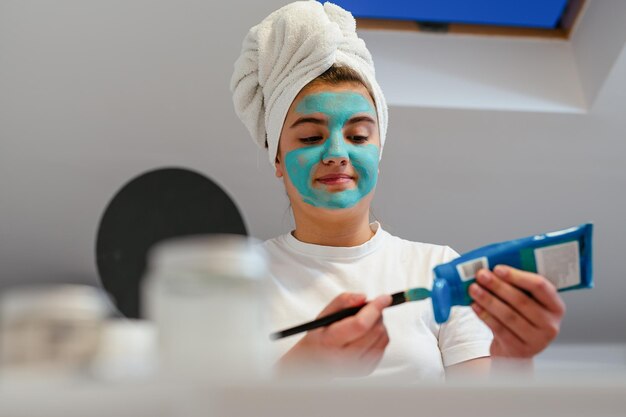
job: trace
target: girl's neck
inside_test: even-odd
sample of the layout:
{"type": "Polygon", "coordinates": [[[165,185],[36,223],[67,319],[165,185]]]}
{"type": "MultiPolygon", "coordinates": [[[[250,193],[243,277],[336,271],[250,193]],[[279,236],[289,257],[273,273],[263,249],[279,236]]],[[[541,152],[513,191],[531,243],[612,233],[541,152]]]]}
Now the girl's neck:
{"type": "Polygon", "coordinates": [[[370,240],[374,234],[369,225],[369,210],[359,214],[349,213],[339,216],[336,215],[330,216],[325,215],[320,217],[307,215],[303,213],[299,215],[295,215],[296,229],[292,232],[293,236],[301,242],[325,246],[346,247],[358,246],[370,240]]]}

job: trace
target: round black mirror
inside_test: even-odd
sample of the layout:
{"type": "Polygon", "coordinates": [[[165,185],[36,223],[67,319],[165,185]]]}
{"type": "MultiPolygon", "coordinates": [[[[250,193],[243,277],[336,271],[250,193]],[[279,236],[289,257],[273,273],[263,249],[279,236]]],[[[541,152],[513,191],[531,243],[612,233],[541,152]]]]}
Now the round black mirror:
{"type": "Polygon", "coordinates": [[[210,179],[196,172],[179,168],[165,168],[144,173],[125,184],[109,203],[101,219],[97,233],[96,248],[97,268],[102,285],[114,299],[118,309],[126,317],[138,319],[141,315],[140,297],[141,281],[145,272],[147,251],[156,243],[167,238],[192,235],[224,233],[246,235],[247,233],[243,218],[234,202],[223,189],[210,179]]]}

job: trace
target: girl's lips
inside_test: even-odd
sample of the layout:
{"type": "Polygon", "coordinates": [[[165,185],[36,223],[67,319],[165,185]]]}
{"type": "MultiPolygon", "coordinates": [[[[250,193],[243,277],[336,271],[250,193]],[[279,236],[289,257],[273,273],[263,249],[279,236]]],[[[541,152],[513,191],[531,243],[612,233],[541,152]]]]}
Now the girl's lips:
{"type": "Polygon", "coordinates": [[[332,185],[345,184],[350,182],[354,180],[351,176],[343,174],[333,174],[327,175],[316,179],[323,184],[328,185],[332,185]]]}

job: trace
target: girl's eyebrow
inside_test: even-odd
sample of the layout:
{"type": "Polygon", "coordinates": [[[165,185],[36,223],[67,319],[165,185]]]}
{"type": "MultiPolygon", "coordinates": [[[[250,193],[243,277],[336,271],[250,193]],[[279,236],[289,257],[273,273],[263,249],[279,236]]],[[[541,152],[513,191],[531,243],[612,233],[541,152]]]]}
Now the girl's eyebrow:
{"type": "MultiPolygon", "coordinates": [[[[327,121],[324,119],[308,116],[310,117],[302,117],[296,120],[289,128],[293,128],[299,125],[306,123],[310,123],[323,126],[327,125],[327,121]]],[[[352,118],[347,121],[344,125],[348,125],[363,122],[367,122],[373,124],[377,123],[372,117],[365,115],[357,116],[352,118]]]]}
{"type": "Polygon", "coordinates": [[[374,119],[369,116],[363,115],[361,116],[357,116],[350,119],[345,123],[345,125],[354,124],[361,122],[368,122],[374,124],[376,123],[374,119]]]}
{"type": "Polygon", "coordinates": [[[314,117],[302,117],[298,119],[289,127],[293,128],[301,124],[307,123],[311,123],[324,126],[328,123],[327,122],[326,120],[314,117]]]}

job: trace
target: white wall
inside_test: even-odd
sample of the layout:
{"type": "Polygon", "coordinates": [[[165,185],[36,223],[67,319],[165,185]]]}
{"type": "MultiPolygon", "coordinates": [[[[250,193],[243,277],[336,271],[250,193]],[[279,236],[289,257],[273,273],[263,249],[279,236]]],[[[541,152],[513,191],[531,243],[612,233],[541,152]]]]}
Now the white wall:
{"type": "MultiPolygon", "coordinates": [[[[95,229],[106,203],[124,182],[143,171],[162,166],[185,166],[207,174],[224,186],[237,201],[253,234],[264,239],[289,230],[288,204],[280,184],[273,178],[265,153],[257,151],[233,112],[228,85],[233,64],[247,29],[286,1],[151,1],[145,0],[71,1],[0,0],[0,272],[0,285],[47,280],[93,282],[97,280],[94,259],[95,229]]],[[[625,243],[626,183],[626,56],[623,51],[588,114],[556,114],[525,112],[397,107],[390,108],[390,126],[374,213],[391,232],[410,239],[449,244],[461,252],[486,243],[564,227],[590,220],[596,222],[595,265],[597,289],[565,294],[569,309],[560,341],[626,342],[626,303],[622,302],[626,293],[622,249],[625,243]]]]}

